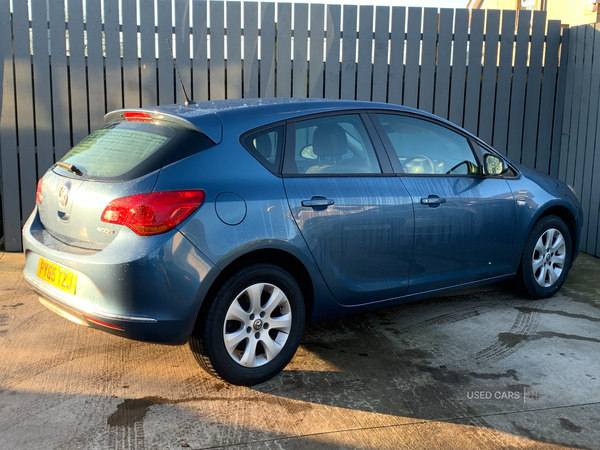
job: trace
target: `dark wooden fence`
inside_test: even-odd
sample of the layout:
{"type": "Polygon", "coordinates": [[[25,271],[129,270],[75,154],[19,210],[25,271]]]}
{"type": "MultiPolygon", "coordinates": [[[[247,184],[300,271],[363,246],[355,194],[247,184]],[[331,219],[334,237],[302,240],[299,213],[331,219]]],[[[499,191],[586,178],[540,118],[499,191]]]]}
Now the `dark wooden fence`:
{"type": "Polygon", "coordinates": [[[557,165],[559,178],[575,187],[585,211],[581,250],[600,257],[600,238],[599,234],[600,214],[600,136],[597,131],[600,126],[599,102],[600,98],[600,23],[594,26],[584,25],[570,28],[571,37],[568,51],[569,59],[564,100],[564,112],[560,160],[557,165]]]}
{"type": "Polygon", "coordinates": [[[103,114],[116,108],[149,106],[183,101],[167,40],[171,41],[183,82],[195,100],[250,97],[321,97],[367,100],[402,104],[432,112],[472,131],[514,159],[547,172],[559,175],[561,136],[566,85],[577,76],[567,75],[567,58],[580,51],[558,21],[547,21],[545,12],[463,10],[396,7],[273,3],[172,0],[139,0],[139,12],[132,1],[103,0],[103,11],[98,0],[18,0],[0,0],[0,55],[2,59],[0,140],[3,213],[6,250],[21,250],[20,228],[34,207],[36,180],[75,143],[102,124],[103,114]]]}

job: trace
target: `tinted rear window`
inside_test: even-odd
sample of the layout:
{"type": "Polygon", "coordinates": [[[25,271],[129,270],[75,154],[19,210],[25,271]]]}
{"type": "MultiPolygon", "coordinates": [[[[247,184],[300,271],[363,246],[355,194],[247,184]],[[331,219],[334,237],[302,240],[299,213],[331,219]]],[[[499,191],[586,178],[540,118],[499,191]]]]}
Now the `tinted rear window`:
{"type": "Polygon", "coordinates": [[[152,172],[164,166],[206,149],[214,145],[208,138],[201,133],[177,128],[137,122],[124,122],[116,124],[109,124],[101,129],[94,132],[70,150],[61,161],[74,165],[83,173],[83,178],[113,181],[120,181],[134,179],[152,172]]]}

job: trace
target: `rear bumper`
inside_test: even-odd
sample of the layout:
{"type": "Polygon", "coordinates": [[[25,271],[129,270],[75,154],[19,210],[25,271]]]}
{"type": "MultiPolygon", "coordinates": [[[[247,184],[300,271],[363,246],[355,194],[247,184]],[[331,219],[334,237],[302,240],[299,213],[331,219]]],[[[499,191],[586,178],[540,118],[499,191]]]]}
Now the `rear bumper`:
{"type": "MultiPolygon", "coordinates": [[[[156,335],[157,330],[153,330],[154,327],[147,325],[157,325],[159,320],[152,318],[120,315],[97,311],[92,308],[88,310],[83,310],[74,305],[64,296],[59,293],[52,292],[42,284],[24,275],[24,278],[30,288],[38,294],[40,303],[53,312],[77,324],[101,330],[116,335],[127,338],[139,340],[150,340],[152,336],[156,335]],[[144,339],[143,336],[149,336],[150,338],[144,339]]],[[[185,342],[182,336],[181,344],[185,342]]],[[[159,334],[164,336],[164,331],[159,334]]]]}
{"type": "Polygon", "coordinates": [[[126,229],[122,230],[112,243],[100,252],[72,250],[46,233],[35,210],[23,229],[23,240],[26,259],[24,277],[29,286],[39,295],[43,304],[54,312],[76,323],[98,329],[124,337],[144,341],[177,344],[186,343],[192,331],[204,296],[207,275],[214,276],[216,270],[207,258],[201,253],[178,231],[146,238],[138,236],[126,229]],[[38,276],[37,270],[41,257],[77,274],[77,286],[74,294],[62,290],[38,276]]]}

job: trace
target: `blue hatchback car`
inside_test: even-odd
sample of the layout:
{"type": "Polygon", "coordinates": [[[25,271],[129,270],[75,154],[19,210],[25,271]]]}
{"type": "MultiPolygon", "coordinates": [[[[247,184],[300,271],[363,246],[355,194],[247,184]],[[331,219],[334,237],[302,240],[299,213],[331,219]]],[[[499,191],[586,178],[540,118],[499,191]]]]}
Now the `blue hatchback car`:
{"type": "Polygon", "coordinates": [[[47,308],[77,323],[138,340],[177,344],[188,343],[202,368],[233,384],[252,385],[273,377],[287,365],[299,345],[305,324],[393,305],[455,290],[516,277],[525,294],[535,298],[551,296],[561,287],[578,252],[582,209],[571,186],[511,161],[469,133],[436,116],[405,107],[367,102],[283,99],[217,101],[115,111],[105,116],[105,125],[78,144],[39,181],[35,209],[24,227],[25,278],[47,308]]]}

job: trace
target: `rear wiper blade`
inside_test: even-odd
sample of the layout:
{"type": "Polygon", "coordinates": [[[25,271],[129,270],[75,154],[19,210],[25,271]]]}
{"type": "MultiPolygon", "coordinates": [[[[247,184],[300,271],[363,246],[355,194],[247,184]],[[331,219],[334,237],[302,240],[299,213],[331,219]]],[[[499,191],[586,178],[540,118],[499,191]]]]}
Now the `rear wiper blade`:
{"type": "Polygon", "coordinates": [[[75,165],[60,161],[55,163],[56,165],[61,167],[79,176],[83,175],[82,171],[78,169],[75,165]]]}

